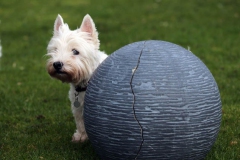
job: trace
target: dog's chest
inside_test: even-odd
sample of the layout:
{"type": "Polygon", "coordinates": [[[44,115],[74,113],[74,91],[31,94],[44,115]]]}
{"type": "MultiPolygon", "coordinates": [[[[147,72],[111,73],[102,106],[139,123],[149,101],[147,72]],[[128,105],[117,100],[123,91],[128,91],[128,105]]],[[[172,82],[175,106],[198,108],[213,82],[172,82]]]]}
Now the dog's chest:
{"type": "Polygon", "coordinates": [[[71,102],[71,106],[75,108],[79,108],[83,107],[84,101],[85,91],[81,92],[77,92],[74,90],[70,89],[69,94],[69,98],[71,102]]]}

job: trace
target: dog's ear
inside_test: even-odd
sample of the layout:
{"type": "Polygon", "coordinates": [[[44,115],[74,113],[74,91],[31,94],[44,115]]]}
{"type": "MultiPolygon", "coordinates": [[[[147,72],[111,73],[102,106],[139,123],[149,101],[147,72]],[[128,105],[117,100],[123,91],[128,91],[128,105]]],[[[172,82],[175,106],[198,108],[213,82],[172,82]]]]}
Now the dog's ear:
{"type": "Polygon", "coordinates": [[[95,25],[92,19],[88,13],[83,19],[80,29],[81,32],[85,32],[90,33],[88,34],[92,37],[91,38],[93,41],[97,49],[99,49],[99,45],[100,45],[98,38],[98,33],[96,29],[95,25]]]}
{"type": "Polygon", "coordinates": [[[61,16],[61,15],[58,14],[58,15],[55,21],[54,26],[54,35],[56,35],[56,34],[59,30],[60,26],[64,24],[63,20],[61,16]]]}
{"type": "Polygon", "coordinates": [[[83,19],[80,29],[82,32],[86,32],[91,34],[91,35],[95,34],[93,33],[96,32],[95,24],[94,23],[91,17],[89,17],[91,16],[87,14],[83,19]]]}

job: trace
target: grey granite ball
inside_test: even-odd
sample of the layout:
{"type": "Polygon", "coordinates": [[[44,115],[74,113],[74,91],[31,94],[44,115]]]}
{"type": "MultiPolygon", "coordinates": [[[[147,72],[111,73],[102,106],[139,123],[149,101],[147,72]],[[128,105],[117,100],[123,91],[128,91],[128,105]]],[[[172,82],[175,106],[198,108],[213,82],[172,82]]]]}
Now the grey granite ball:
{"type": "Polygon", "coordinates": [[[113,53],[97,68],[89,82],[85,98],[84,115],[86,131],[95,150],[101,159],[106,160],[120,159],[125,160],[132,159],[155,160],[159,159],[164,160],[197,160],[204,159],[211,148],[215,141],[220,127],[221,117],[221,102],[218,87],[212,75],[206,66],[193,54],[189,51],[175,44],[163,41],[156,41],[150,40],[133,43],[123,47],[113,53]]]}

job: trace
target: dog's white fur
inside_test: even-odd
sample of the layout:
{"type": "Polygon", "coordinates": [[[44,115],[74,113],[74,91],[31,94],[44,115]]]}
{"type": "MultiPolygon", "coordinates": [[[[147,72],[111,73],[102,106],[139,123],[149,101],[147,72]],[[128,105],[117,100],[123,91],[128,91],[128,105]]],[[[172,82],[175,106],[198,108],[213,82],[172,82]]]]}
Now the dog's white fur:
{"type": "Polygon", "coordinates": [[[53,36],[48,45],[47,50],[48,51],[47,55],[50,57],[47,62],[47,70],[50,76],[58,79],[64,82],[70,83],[69,98],[71,102],[71,107],[76,124],[77,129],[72,138],[72,142],[83,142],[88,138],[85,129],[83,118],[83,108],[85,92],[79,92],[78,96],[78,100],[80,104],[80,107],[76,108],[73,104],[76,98],[75,95],[77,93],[74,89],[78,86],[85,86],[90,78],[94,71],[98,66],[107,56],[104,52],[99,51],[100,41],[99,43],[98,34],[95,25],[91,17],[87,14],[83,20],[80,28],[75,30],[71,31],[66,23],[65,25],[62,18],[59,14],[57,17],[54,24],[54,31],[53,36]],[[62,64],[61,69],[57,71],[53,64],[56,62],[60,62],[62,64]],[[78,51],[80,53],[76,55],[74,51],[78,51]]]}

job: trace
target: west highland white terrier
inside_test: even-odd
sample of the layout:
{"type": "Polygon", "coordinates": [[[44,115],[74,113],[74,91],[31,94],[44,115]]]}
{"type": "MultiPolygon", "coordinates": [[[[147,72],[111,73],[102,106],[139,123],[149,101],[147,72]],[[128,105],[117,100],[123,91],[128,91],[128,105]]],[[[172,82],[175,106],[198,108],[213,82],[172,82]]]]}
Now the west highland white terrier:
{"type": "Polygon", "coordinates": [[[47,60],[47,70],[50,76],[57,79],[61,80],[63,82],[70,83],[69,100],[70,98],[72,112],[75,119],[77,131],[73,134],[72,139],[73,142],[81,142],[85,141],[88,137],[85,129],[83,117],[83,112],[84,98],[87,84],[91,76],[94,71],[98,66],[107,56],[105,53],[99,50],[100,42],[98,38],[98,33],[96,29],[95,25],[91,17],[87,14],[83,19],[82,23],[80,28],[75,30],[70,30],[67,24],[64,24],[62,17],[59,14],[57,17],[54,24],[54,31],[53,36],[48,45],[47,50],[47,56],[51,57],[47,60]]]}

